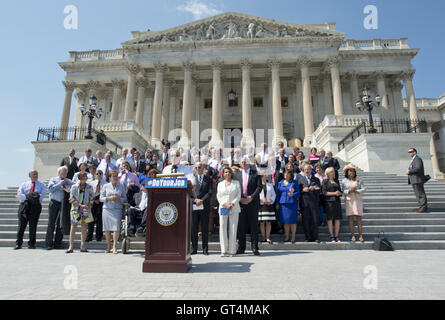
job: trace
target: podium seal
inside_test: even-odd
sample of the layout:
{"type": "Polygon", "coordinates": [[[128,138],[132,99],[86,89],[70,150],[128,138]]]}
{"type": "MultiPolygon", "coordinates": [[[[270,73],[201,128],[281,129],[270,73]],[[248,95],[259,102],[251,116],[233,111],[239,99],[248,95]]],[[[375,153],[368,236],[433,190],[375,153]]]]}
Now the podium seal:
{"type": "Polygon", "coordinates": [[[177,221],[178,215],[178,210],[174,204],[167,202],[164,203],[160,204],[156,209],[155,213],[155,217],[158,223],[163,226],[168,227],[172,225],[177,221]]]}

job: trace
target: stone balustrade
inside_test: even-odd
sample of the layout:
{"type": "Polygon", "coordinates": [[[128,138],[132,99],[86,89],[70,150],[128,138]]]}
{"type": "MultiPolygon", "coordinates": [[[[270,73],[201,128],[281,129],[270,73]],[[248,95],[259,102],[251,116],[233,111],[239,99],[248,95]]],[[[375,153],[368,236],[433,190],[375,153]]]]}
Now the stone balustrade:
{"type": "Polygon", "coordinates": [[[94,128],[98,131],[102,130],[106,133],[107,132],[115,132],[130,131],[134,131],[137,133],[148,142],[151,141],[151,138],[143,129],[136,125],[135,121],[127,121],[123,120],[121,121],[112,121],[105,123],[96,123],[94,124],[94,128]]]}
{"type": "Polygon", "coordinates": [[[124,53],[123,49],[118,49],[114,50],[104,50],[82,51],[71,51],[70,53],[70,57],[69,61],[85,61],[104,60],[117,59],[121,59],[124,57],[124,53]]]}
{"type": "Polygon", "coordinates": [[[401,38],[399,39],[384,39],[362,40],[355,40],[351,39],[349,40],[345,40],[343,44],[341,45],[340,50],[365,50],[388,49],[411,49],[407,43],[407,38],[401,38]]]}
{"type": "MultiPolygon", "coordinates": [[[[437,98],[417,98],[416,101],[417,108],[438,108],[442,106],[445,106],[445,94],[437,98]]],[[[404,108],[408,108],[408,103],[406,99],[403,99],[403,106],[404,108]]]]}

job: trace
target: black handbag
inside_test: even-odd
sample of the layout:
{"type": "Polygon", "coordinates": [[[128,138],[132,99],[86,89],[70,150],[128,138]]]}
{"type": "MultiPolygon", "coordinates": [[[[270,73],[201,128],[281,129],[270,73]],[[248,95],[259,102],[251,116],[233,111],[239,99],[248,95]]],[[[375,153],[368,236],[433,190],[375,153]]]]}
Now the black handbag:
{"type": "Polygon", "coordinates": [[[377,237],[374,239],[373,248],[376,251],[394,251],[394,249],[392,243],[385,237],[384,232],[382,236],[380,232],[377,237]]]}

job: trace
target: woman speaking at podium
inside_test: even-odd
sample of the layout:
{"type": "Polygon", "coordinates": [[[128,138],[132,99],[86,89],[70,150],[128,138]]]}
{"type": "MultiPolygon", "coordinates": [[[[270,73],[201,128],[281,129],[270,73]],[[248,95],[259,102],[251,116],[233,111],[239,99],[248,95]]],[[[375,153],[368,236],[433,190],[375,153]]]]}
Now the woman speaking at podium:
{"type": "Polygon", "coordinates": [[[236,239],[238,226],[239,214],[241,210],[240,207],[239,202],[241,198],[241,188],[240,184],[237,180],[233,180],[233,170],[229,167],[225,167],[223,170],[223,178],[224,180],[219,183],[217,189],[217,199],[220,205],[218,211],[220,215],[220,235],[221,257],[232,256],[236,254],[236,239]],[[227,226],[229,226],[229,231],[227,234],[227,226]]]}

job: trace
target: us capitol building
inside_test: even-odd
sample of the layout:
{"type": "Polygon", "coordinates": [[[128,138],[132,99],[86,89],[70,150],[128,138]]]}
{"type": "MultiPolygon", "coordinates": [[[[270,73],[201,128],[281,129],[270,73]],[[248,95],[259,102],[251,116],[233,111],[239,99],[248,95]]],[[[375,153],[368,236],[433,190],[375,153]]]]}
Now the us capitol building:
{"type": "Polygon", "coordinates": [[[190,137],[194,146],[201,146],[222,137],[225,147],[233,145],[233,133],[237,132],[246,137],[264,132],[266,142],[271,140],[266,133],[272,129],[274,142],[278,139],[285,140],[289,146],[302,145],[332,150],[336,156],[354,164],[366,171],[391,169],[403,174],[409,162],[407,151],[410,146],[416,147],[425,161],[426,171],[440,178],[445,168],[445,150],[442,120],[445,107],[445,96],[435,99],[416,99],[412,80],[415,73],[411,61],[420,51],[409,46],[406,38],[394,39],[349,40],[344,33],[335,30],[335,23],[302,25],[233,12],[229,12],[162,31],[134,31],[130,40],[122,43],[122,48],[114,50],[96,50],[85,52],[70,52],[69,60],[58,64],[66,73],[64,84],[66,92],[59,129],[41,129],[34,144],[36,151],[35,167],[42,172],[44,177],[53,175],[60,160],[72,145],[80,154],[88,147],[105,150],[106,146],[85,138],[79,132],[88,126],[89,118],[81,113],[82,105],[88,107],[89,97],[96,96],[103,113],[102,117],[93,121],[94,132],[103,131],[107,138],[119,147],[135,147],[142,152],[147,147],[159,147],[161,139],[180,140],[190,137]],[[355,105],[362,97],[362,90],[366,85],[370,90],[372,100],[379,94],[382,103],[371,112],[378,133],[370,134],[365,129],[370,126],[368,113],[359,111],[355,105]],[[364,132],[349,138],[351,132],[364,122],[364,132]],[[209,137],[201,137],[207,129],[213,129],[209,137]],[[74,107],[74,119],[69,118],[74,107]]]}

